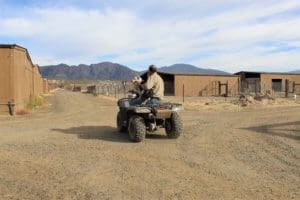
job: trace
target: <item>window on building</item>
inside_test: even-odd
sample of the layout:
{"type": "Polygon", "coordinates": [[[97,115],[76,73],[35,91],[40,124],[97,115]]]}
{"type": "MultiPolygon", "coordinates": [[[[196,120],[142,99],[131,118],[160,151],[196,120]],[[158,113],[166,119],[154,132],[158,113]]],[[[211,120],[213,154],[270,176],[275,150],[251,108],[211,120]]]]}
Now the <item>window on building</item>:
{"type": "Polygon", "coordinates": [[[281,92],[282,90],[282,79],[272,79],[272,89],[275,91],[281,92]]]}

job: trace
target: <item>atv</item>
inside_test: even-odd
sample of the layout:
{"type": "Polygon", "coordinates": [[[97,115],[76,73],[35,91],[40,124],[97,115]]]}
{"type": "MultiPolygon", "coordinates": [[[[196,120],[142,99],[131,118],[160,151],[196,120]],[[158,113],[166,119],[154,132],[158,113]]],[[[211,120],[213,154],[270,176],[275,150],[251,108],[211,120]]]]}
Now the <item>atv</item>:
{"type": "Polygon", "coordinates": [[[183,129],[183,124],[180,116],[178,111],[182,110],[182,105],[173,103],[156,101],[153,102],[152,91],[151,90],[147,91],[142,91],[142,94],[135,91],[129,91],[134,95],[131,95],[127,98],[123,98],[118,100],[119,111],[117,115],[117,127],[119,132],[128,132],[131,141],[136,142],[140,142],[144,140],[147,133],[152,133],[156,131],[160,128],[164,128],[166,133],[167,137],[171,139],[175,139],[179,137],[182,133],[183,129]]]}

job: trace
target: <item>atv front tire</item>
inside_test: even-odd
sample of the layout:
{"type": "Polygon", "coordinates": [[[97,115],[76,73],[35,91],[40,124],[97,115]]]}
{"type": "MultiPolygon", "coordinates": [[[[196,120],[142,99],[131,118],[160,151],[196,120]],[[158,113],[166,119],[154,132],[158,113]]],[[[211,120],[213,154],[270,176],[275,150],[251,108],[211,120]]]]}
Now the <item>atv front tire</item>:
{"type": "Polygon", "coordinates": [[[127,127],[125,126],[123,126],[122,115],[121,117],[121,112],[119,111],[117,115],[117,128],[119,132],[126,132],[127,131],[127,127]]]}
{"type": "Polygon", "coordinates": [[[178,138],[181,134],[183,130],[183,124],[180,115],[176,112],[172,112],[171,118],[165,120],[165,130],[168,137],[168,138],[173,139],[174,139],[178,138]]]}
{"type": "Polygon", "coordinates": [[[129,132],[130,140],[134,142],[140,142],[144,140],[146,136],[146,126],[143,118],[139,116],[135,115],[131,117],[129,121],[128,132],[129,132]]]}

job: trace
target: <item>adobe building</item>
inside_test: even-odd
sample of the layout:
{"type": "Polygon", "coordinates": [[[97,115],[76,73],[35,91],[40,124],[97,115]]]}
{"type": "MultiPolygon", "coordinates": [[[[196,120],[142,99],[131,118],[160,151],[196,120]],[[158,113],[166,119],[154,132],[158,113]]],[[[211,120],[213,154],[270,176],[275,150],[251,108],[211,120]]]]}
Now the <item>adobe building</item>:
{"type": "Polygon", "coordinates": [[[271,91],[285,94],[287,97],[288,93],[293,93],[300,94],[300,74],[292,73],[287,73],[265,72],[254,72],[242,71],[234,74],[242,76],[241,77],[241,92],[247,92],[245,91],[256,93],[271,91]]]}
{"type": "Polygon", "coordinates": [[[43,94],[44,86],[42,77],[38,65],[34,65],[26,48],[14,44],[12,45],[0,45],[0,109],[0,113],[9,113],[14,114],[11,112],[21,109],[25,108],[29,100],[30,96],[39,95],[43,94]]]}
{"type": "MultiPolygon", "coordinates": [[[[165,87],[165,95],[170,96],[185,96],[189,97],[198,96],[231,96],[238,95],[239,91],[239,85],[240,77],[237,75],[220,75],[208,74],[174,73],[170,73],[158,72],[164,81],[165,87]]],[[[146,73],[142,75],[143,80],[146,80],[146,73]]]]}

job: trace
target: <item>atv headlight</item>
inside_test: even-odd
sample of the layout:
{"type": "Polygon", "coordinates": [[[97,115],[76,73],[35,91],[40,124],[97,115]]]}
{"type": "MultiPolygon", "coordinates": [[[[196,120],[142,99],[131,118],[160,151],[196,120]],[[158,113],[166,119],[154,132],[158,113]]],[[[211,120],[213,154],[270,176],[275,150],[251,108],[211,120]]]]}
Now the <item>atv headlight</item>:
{"type": "Polygon", "coordinates": [[[142,113],[146,114],[147,113],[151,113],[151,110],[148,108],[142,107],[138,107],[133,110],[137,113],[142,113]]]}

